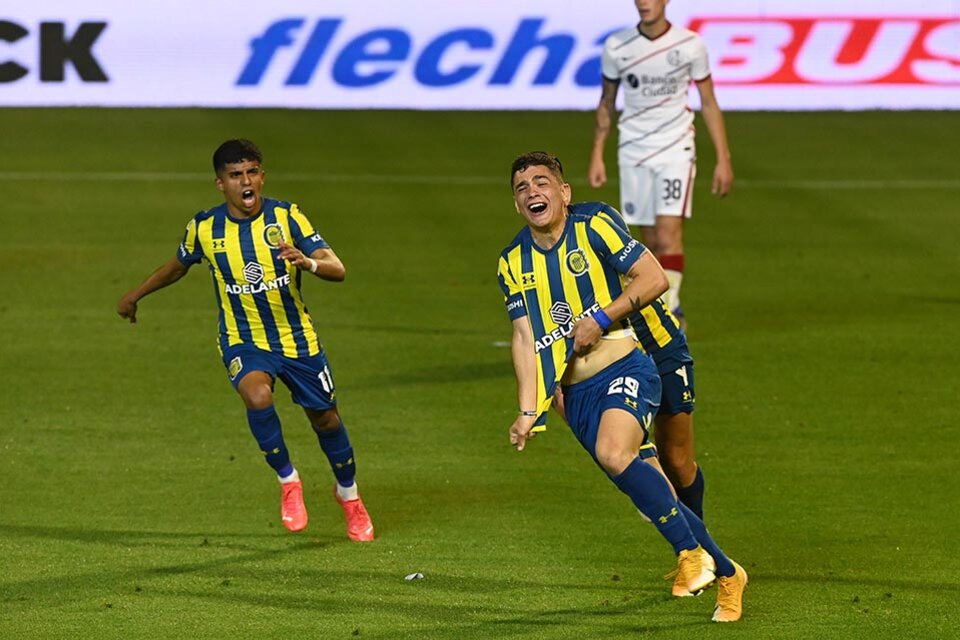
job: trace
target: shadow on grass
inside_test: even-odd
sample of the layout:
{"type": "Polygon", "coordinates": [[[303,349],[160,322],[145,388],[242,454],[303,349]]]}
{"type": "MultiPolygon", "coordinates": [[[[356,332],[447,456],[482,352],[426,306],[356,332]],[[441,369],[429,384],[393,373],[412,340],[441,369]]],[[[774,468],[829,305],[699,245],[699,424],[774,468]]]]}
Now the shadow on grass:
{"type": "Polygon", "coordinates": [[[881,579],[869,577],[839,577],[830,575],[760,574],[755,578],[755,571],[750,571],[750,584],[754,585],[757,579],[770,583],[788,583],[809,584],[814,586],[825,587],[832,585],[842,585],[854,587],[874,587],[884,589],[897,589],[906,591],[929,592],[937,593],[947,591],[960,592],[960,582],[946,582],[894,579],[881,579]]]}
{"type": "MultiPolygon", "coordinates": [[[[333,541],[300,538],[296,540],[270,533],[260,534],[238,534],[77,529],[0,524],[0,537],[9,539],[30,538],[88,545],[116,547],[122,549],[142,548],[155,549],[164,554],[172,552],[187,553],[196,559],[186,562],[171,562],[139,567],[119,567],[102,563],[99,570],[45,578],[34,578],[23,580],[8,580],[0,576],[0,599],[6,601],[42,598],[54,594],[59,600],[72,591],[79,594],[119,582],[141,580],[156,576],[201,573],[247,563],[258,563],[293,554],[322,549],[331,545],[333,541]],[[204,558],[204,554],[219,554],[214,558],[204,558]],[[16,597],[17,592],[25,593],[28,597],[16,597]],[[221,556],[222,552],[230,552],[228,557],[221,556]]],[[[91,552],[85,562],[77,563],[83,566],[98,555],[91,552]]]]}

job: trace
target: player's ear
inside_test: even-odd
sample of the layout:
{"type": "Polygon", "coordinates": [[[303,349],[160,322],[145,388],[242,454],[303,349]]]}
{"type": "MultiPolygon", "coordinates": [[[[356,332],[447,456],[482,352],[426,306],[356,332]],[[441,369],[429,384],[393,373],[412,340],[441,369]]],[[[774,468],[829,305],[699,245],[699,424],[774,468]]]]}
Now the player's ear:
{"type": "Polygon", "coordinates": [[[563,201],[564,205],[569,205],[572,200],[572,191],[569,183],[563,183],[562,188],[561,186],[563,201]]]}
{"type": "Polygon", "coordinates": [[[217,187],[217,188],[220,192],[224,192],[224,185],[222,180],[218,175],[215,179],[215,183],[217,187]]]}

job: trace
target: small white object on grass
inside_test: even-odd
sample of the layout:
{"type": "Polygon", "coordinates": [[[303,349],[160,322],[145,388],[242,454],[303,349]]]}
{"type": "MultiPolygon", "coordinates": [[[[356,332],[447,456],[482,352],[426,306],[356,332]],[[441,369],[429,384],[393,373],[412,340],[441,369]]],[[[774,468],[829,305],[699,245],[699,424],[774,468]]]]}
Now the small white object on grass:
{"type": "Polygon", "coordinates": [[[425,578],[423,574],[419,572],[415,572],[405,576],[405,581],[410,581],[422,579],[425,578]]]}

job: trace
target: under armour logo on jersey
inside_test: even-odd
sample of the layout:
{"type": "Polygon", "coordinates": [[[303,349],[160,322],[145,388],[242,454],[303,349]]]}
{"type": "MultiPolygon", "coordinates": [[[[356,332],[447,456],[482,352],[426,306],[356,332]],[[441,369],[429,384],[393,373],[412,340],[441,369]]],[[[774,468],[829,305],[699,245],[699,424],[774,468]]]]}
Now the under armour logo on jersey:
{"type": "Polygon", "coordinates": [[[217,252],[226,250],[226,239],[214,239],[212,242],[212,247],[213,251],[217,252]]]}
{"type": "Polygon", "coordinates": [[[666,524],[669,518],[678,515],[678,510],[674,507],[667,515],[659,517],[658,519],[661,524],[666,524]]]}
{"type": "Polygon", "coordinates": [[[625,398],[625,404],[635,410],[639,409],[638,408],[638,403],[636,400],[632,400],[628,398],[625,398]]]}
{"type": "Polygon", "coordinates": [[[536,281],[534,273],[523,273],[521,280],[522,287],[526,289],[531,288],[536,286],[536,281]]]}

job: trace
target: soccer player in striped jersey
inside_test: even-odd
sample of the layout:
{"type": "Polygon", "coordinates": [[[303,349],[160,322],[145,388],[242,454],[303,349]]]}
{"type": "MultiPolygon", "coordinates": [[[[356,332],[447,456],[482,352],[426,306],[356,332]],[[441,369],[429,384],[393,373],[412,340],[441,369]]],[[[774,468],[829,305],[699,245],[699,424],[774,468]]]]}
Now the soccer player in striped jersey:
{"type": "Polygon", "coordinates": [[[693,595],[718,580],[718,602],[712,619],[725,622],[740,619],[746,573],[723,553],[698,517],[675,496],[647,436],[660,400],[660,379],[652,359],[640,351],[627,317],[653,303],[667,288],[667,280],[658,262],[646,248],[604,217],[569,214],[571,188],[564,180],[560,161],[549,153],[531,152],[516,158],[510,170],[515,206],[527,225],[501,253],[498,268],[499,281],[513,326],[512,353],[518,388],[519,415],[509,429],[510,442],[522,452],[540,416],[548,410],[558,385],[562,384],[567,422],[578,441],[614,483],[672,546],[678,558],[679,585],[693,595]]]}
{"type": "Polygon", "coordinates": [[[194,216],[188,223],[177,254],[119,300],[118,315],[136,323],[137,302],[145,296],[180,280],[192,266],[206,259],[213,281],[215,297],[219,306],[219,349],[229,378],[246,406],[249,426],[269,466],[276,472],[281,486],[281,519],[287,529],[295,532],[306,528],[308,519],[300,476],[291,461],[274,405],[274,383],[278,377],[291,391],[293,400],[303,408],[336,477],[334,496],[344,511],[349,538],[367,542],[375,537],[372,523],[358,492],[354,451],[337,409],[333,379],[327,358],[299,291],[304,273],[335,282],[345,279],[345,266],[296,204],[261,196],[264,177],[261,152],[252,141],[239,139],[224,142],[213,154],[216,187],[224,194],[224,203],[194,216]]]}
{"type": "MultiPolygon", "coordinates": [[[[655,419],[654,436],[662,466],[682,502],[703,520],[703,499],[705,483],[701,469],[695,460],[692,412],[695,407],[694,363],[690,354],[686,337],[679,323],[661,297],[628,318],[637,335],[641,347],[656,363],[662,386],[661,401],[655,419]]],[[[627,223],[615,208],[603,202],[582,202],[570,205],[569,212],[574,215],[600,215],[629,234],[627,223]]]]}
{"type": "Polygon", "coordinates": [[[688,90],[691,83],[696,84],[701,100],[701,111],[716,152],[717,160],[712,179],[712,192],[722,198],[729,192],[734,177],[723,116],[715,96],[705,47],[698,34],[667,22],[665,10],[668,0],[635,0],[641,21],[638,25],[612,34],[605,42],[601,62],[603,79],[588,173],[588,183],[595,188],[607,183],[604,149],[616,109],[616,97],[620,84],[624,85],[625,107],[618,120],[621,209],[628,224],[641,226],[644,243],[656,253],[671,284],[666,299],[672,312],[684,324],[679,295],[685,267],[682,224],[692,213],[692,188],[696,170],[696,155],[694,139],[694,116],[687,103],[688,90]]]}

